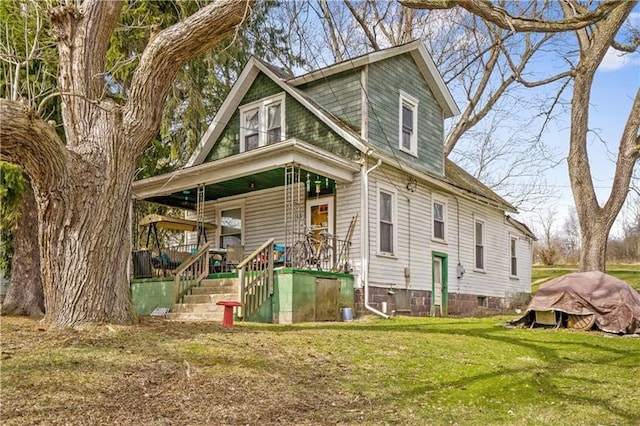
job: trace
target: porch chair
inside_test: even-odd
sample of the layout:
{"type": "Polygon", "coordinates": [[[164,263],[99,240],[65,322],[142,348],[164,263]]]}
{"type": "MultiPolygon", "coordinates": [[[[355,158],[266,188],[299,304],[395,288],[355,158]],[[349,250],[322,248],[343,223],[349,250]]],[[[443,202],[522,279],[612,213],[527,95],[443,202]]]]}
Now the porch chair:
{"type": "Polygon", "coordinates": [[[243,260],[244,256],[244,245],[231,245],[230,243],[227,248],[225,267],[227,272],[233,272],[236,266],[243,260]]]}

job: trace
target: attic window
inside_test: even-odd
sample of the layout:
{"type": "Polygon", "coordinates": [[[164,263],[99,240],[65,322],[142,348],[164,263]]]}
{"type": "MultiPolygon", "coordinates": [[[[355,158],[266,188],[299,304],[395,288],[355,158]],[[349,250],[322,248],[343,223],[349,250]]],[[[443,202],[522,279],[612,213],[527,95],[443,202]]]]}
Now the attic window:
{"type": "Polygon", "coordinates": [[[399,149],[415,156],[418,156],[417,142],[418,100],[401,91],[400,93],[399,126],[399,149]]]}
{"type": "Polygon", "coordinates": [[[240,107],[240,152],[250,151],[259,147],[278,142],[284,139],[283,129],[284,127],[284,103],[285,97],[283,93],[272,97],[262,99],[258,101],[240,107]]]}

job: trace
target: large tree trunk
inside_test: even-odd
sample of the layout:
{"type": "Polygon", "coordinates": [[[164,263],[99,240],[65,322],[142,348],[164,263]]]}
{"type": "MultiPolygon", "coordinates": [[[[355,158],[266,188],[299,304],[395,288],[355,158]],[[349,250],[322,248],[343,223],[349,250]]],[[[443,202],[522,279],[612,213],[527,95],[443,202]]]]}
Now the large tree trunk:
{"type": "Polygon", "coordinates": [[[42,121],[32,109],[19,103],[0,99],[0,159],[20,164],[31,178],[38,209],[42,277],[44,286],[47,323],[55,327],[101,322],[129,324],[135,320],[128,285],[128,263],[130,248],[129,204],[136,160],[157,131],[166,95],[180,66],[213,46],[232,31],[250,9],[252,1],[220,0],[211,3],[177,24],[163,30],[151,39],[140,58],[126,103],[118,104],[105,96],[105,59],[112,32],[116,26],[123,2],[88,0],[78,8],[72,3],[54,8],[50,15],[57,36],[60,61],[58,81],[61,93],[66,145],[60,140],[53,127],[42,121]]]}
{"type": "MultiPolygon", "coordinates": [[[[627,197],[634,166],[638,160],[637,147],[640,106],[640,89],[637,94],[621,137],[612,188],[606,203],[602,207],[598,202],[593,183],[587,145],[587,137],[589,130],[589,112],[591,91],[595,73],[612,43],[616,34],[633,8],[633,4],[623,2],[595,25],[595,30],[591,31],[580,29],[576,33],[582,55],[579,65],[575,68],[573,94],[571,108],[571,129],[568,162],[569,176],[582,236],[579,270],[584,271],[598,270],[604,272],[606,263],[606,243],[612,227],[627,197]]],[[[567,17],[573,13],[573,9],[563,4],[567,17]]]]}
{"type": "Polygon", "coordinates": [[[13,315],[42,316],[45,310],[43,289],[40,266],[40,253],[38,241],[38,219],[36,202],[32,190],[28,188],[21,193],[20,204],[20,217],[13,231],[13,241],[14,253],[11,265],[11,280],[2,307],[2,315],[13,315]]]}
{"type": "Polygon", "coordinates": [[[131,195],[130,190],[133,174],[133,163],[115,153],[101,156],[103,160],[95,160],[90,163],[79,159],[68,170],[68,178],[63,186],[59,186],[52,192],[38,194],[39,213],[43,263],[42,267],[46,298],[46,321],[57,326],[68,326],[90,322],[132,323],[135,317],[131,304],[128,283],[128,263],[130,248],[129,201],[131,195]]]}
{"type": "Polygon", "coordinates": [[[587,226],[583,227],[582,236],[582,250],[580,250],[579,265],[580,271],[592,271],[596,270],[604,272],[606,267],[607,245],[608,237],[610,232],[611,226],[591,223],[587,226]]]}

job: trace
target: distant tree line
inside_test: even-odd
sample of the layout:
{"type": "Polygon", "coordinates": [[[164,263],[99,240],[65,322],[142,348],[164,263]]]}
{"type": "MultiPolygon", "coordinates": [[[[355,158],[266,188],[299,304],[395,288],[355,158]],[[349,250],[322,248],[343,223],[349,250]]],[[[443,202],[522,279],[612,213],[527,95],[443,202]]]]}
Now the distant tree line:
{"type": "MultiPolygon", "coordinates": [[[[571,210],[559,230],[553,227],[557,214],[555,210],[551,209],[539,217],[538,226],[535,227],[538,238],[534,245],[534,263],[545,265],[570,264],[578,264],[580,250],[580,233],[576,217],[575,210],[571,210]]],[[[608,240],[606,258],[608,263],[640,263],[640,196],[636,196],[628,202],[628,207],[621,215],[621,231],[616,235],[612,235],[608,240]]]]}

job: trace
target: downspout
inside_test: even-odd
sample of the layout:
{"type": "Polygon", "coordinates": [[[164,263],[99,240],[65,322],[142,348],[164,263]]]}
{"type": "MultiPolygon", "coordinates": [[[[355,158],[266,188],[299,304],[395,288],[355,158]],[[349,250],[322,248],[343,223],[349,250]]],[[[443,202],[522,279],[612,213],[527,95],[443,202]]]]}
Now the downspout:
{"type": "MultiPolygon", "coordinates": [[[[384,318],[389,318],[388,315],[376,309],[369,305],[369,196],[368,177],[369,173],[378,168],[381,164],[383,160],[379,159],[375,165],[361,173],[361,180],[363,191],[362,221],[361,244],[362,255],[361,262],[362,271],[361,278],[364,290],[364,306],[369,311],[384,318]]],[[[363,170],[367,165],[363,164],[363,170]]]]}

